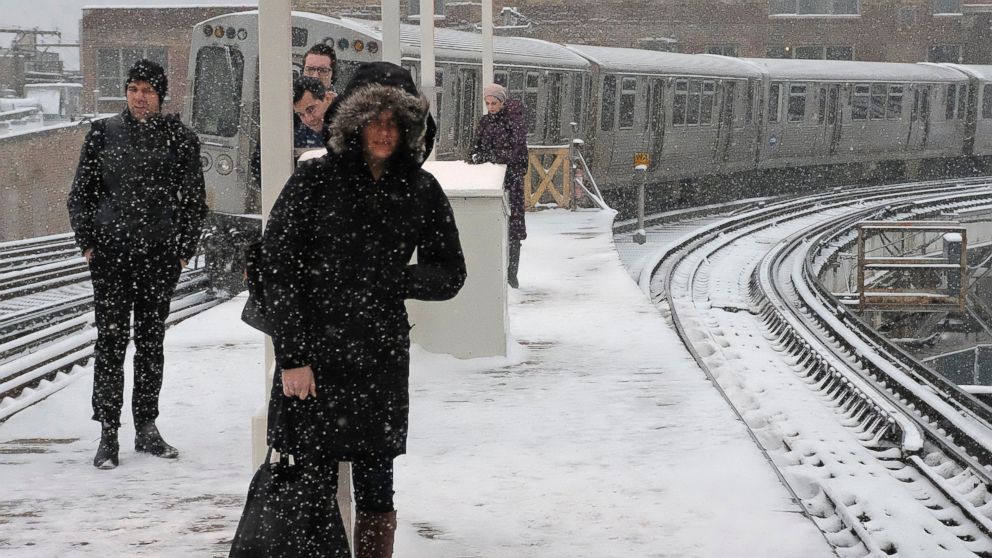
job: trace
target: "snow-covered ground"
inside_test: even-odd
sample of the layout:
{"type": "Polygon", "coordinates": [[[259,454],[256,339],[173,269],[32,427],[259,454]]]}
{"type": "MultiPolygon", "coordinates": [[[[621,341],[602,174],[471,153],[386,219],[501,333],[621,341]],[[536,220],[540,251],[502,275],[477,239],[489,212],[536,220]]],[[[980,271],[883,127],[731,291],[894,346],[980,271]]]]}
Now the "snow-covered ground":
{"type": "MultiPolygon", "coordinates": [[[[743,427],[618,261],[606,212],[547,211],[528,215],[529,238],[523,244],[519,291],[511,291],[510,326],[514,343],[510,357],[463,361],[413,348],[410,452],[396,461],[396,500],[399,518],[396,555],[403,558],[492,557],[813,557],[834,555],[817,528],[801,514],[743,427]]],[[[132,430],[125,410],[120,468],[108,472],[90,466],[98,437],[97,424],[89,420],[90,376],[0,426],[0,552],[5,556],[225,556],[249,482],[250,417],[264,401],[261,337],[238,320],[242,297],[169,329],[160,429],[183,453],[175,462],[137,455],[129,448],[132,430]]]]}

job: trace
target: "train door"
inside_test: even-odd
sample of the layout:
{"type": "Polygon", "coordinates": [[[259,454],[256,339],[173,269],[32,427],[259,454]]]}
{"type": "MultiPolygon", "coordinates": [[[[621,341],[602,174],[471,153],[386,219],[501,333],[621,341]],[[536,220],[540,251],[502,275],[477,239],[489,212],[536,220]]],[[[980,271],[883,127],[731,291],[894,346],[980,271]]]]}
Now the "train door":
{"type": "Polygon", "coordinates": [[[660,165],[664,152],[665,126],[665,92],[663,79],[651,79],[649,85],[648,97],[649,101],[648,110],[648,130],[650,139],[652,168],[656,168],[660,165]]]}
{"type": "Polygon", "coordinates": [[[458,92],[456,96],[455,119],[453,130],[453,151],[458,157],[466,156],[474,135],[475,126],[480,115],[478,98],[481,98],[481,94],[477,93],[478,75],[477,71],[473,69],[460,69],[458,75],[458,92]]]}
{"type": "Polygon", "coordinates": [[[931,86],[918,84],[914,89],[914,98],[910,116],[910,123],[907,142],[906,141],[907,149],[913,151],[924,151],[927,147],[929,133],[930,113],[931,86]]]}
{"type": "Polygon", "coordinates": [[[557,145],[561,143],[561,108],[563,97],[563,91],[562,74],[558,73],[549,73],[547,76],[545,86],[546,95],[545,100],[545,110],[546,116],[543,134],[544,143],[548,145],[557,145]]]}
{"type": "Polygon", "coordinates": [[[717,128],[717,140],[715,144],[714,162],[722,165],[728,160],[729,150],[733,142],[734,124],[734,107],[736,96],[736,82],[729,80],[724,80],[722,90],[717,128]]]}
{"type": "Polygon", "coordinates": [[[616,75],[605,74],[600,82],[599,111],[598,126],[596,134],[596,140],[593,144],[593,155],[596,160],[596,166],[605,171],[613,163],[613,142],[616,136],[617,108],[617,89],[620,85],[616,75]]]}
{"type": "Polygon", "coordinates": [[[824,152],[831,156],[836,154],[842,135],[842,115],[840,106],[841,84],[824,84],[819,87],[818,96],[817,124],[821,127],[821,142],[824,152]]]}

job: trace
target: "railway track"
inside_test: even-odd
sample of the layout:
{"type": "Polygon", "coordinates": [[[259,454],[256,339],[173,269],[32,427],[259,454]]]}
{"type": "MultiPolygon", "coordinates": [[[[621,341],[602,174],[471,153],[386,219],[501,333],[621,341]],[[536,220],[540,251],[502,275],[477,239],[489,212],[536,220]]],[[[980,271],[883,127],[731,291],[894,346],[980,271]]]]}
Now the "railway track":
{"type": "MultiPolygon", "coordinates": [[[[61,390],[92,369],[86,365],[92,357],[96,334],[91,285],[85,261],[74,247],[70,234],[0,244],[0,422],[61,390]]],[[[172,300],[168,324],[172,324],[222,302],[208,291],[208,279],[203,268],[184,270],[172,300]]]]}
{"type": "Polygon", "coordinates": [[[696,360],[741,417],[782,478],[840,556],[992,556],[992,410],[934,374],[869,329],[818,284],[815,273],[837,248],[850,240],[853,224],[864,219],[921,219],[957,208],[988,206],[990,187],[980,181],[956,181],[843,191],[778,203],[721,219],[674,241],[643,268],[642,284],[677,329],[696,360]]]}

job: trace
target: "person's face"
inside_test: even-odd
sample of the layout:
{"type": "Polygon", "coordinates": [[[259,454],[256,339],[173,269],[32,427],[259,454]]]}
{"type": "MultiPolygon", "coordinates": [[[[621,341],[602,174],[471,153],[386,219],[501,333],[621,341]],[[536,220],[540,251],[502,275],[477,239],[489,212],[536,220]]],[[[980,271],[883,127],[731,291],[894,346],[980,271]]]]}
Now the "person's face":
{"type": "Polygon", "coordinates": [[[127,85],[126,94],[126,100],[129,111],[134,118],[140,121],[144,121],[154,115],[159,113],[161,101],[158,94],[152,85],[146,81],[133,81],[127,85]]]}
{"type": "Polygon", "coordinates": [[[304,124],[315,131],[319,132],[323,130],[323,119],[329,104],[326,99],[318,99],[309,91],[304,91],[303,95],[299,101],[294,104],[294,111],[304,124]]]}
{"type": "Polygon", "coordinates": [[[486,96],[484,100],[488,111],[491,114],[495,114],[502,110],[504,103],[495,97],[491,96],[486,96]]]}
{"type": "Polygon", "coordinates": [[[326,88],[330,89],[333,76],[331,57],[314,54],[308,54],[304,60],[303,76],[318,78],[326,88]]]}
{"type": "Polygon", "coordinates": [[[390,158],[396,150],[399,142],[400,132],[392,111],[382,111],[377,118],[371,121],[363,127],[361,132],[362,148],[367,160],[374,164],[382,164],[390,158]]]}

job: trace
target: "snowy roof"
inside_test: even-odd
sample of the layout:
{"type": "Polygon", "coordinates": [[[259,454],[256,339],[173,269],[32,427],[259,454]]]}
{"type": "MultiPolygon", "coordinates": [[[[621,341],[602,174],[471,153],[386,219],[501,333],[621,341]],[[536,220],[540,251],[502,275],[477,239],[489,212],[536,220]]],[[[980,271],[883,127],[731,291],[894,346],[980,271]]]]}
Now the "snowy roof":
{"type": "Polygon", "coordinates": [[[992,65],[971,65],[949,64],[944,64],[945,66],[954,68],[969,75],[984,81],[992,81],[992,65]]]}
{"type": "MultiPolygon", "coordinates": [[[[506,64],[551,66],[580,69],[590,66],[587,61],[561,45],[536,39],[516,37],[494,37],[494,58],[497,63],[506,64]]],[[[481,57],[481,34],[440,28],[435,28],[435,54],[438,58],[479,62],[481,57]]],[[[304,20],[324,23],[353,31],[382,42],[381,22],[377,21],[335,17],[298,11],[293,11],[294,25],[299,25],[304,20]]],[[[406,56],[419,56],[420,40],[420,27],[415,25],[401,24],[401,34],[402,54],[406,56]]],[[[233,14],[227,14],[205,20],[200,24],[235,15],[257,16],[257,9],[233,14]]]]}
{"type": "Polygon", "coordinates": [[[610,71],[638,73],[655,73],[687,75],[749,77],[760,77],[760,72],[753,67],[735,58],[707,55],[695,55],[625,48],[567,44],[567,48],[610,71]]]}
{"type": "Polygon", "coordinates": [[[768,73],[771,79],[790,79],[824,81],[900,81],[949,82],[963,81],[964,77],[960,72],[942,65],[924,64],[850,61],[791,59],[768,59],[744,58],[743,61],[750,63],[768,73]]]}

